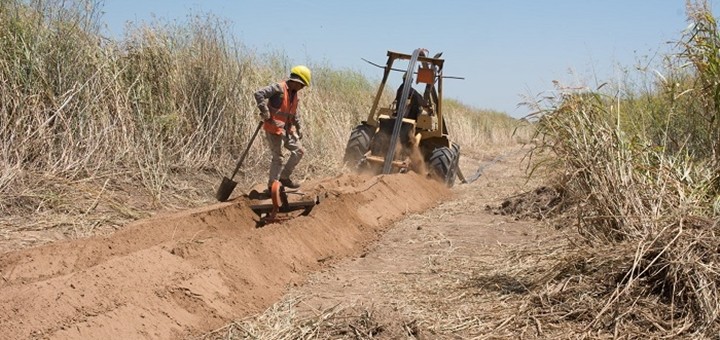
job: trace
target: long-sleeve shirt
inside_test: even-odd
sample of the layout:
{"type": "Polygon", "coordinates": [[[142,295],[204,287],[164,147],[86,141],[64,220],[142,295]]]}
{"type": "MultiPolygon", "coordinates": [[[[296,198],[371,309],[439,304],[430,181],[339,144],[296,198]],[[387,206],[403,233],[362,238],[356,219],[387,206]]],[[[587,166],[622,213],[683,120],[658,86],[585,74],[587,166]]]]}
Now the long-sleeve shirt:
{"type": "MultiPolygon", "coordinates": [[[[254,94],[255,99],[260,112],[261,117],[265,119],[269,118],[271,114],[276,112],[278,108],[282,105],[284,93],[280,83],[274,83],[257,90],[254,94]]],[[[301,126],[301,121],[299,111],[297,108],[293,121],[293,125],[299,130],[301,126]]],[[[289,100],[293,100],[297,93],[292,91],[288,91],[290,96],[289,100]]]]}

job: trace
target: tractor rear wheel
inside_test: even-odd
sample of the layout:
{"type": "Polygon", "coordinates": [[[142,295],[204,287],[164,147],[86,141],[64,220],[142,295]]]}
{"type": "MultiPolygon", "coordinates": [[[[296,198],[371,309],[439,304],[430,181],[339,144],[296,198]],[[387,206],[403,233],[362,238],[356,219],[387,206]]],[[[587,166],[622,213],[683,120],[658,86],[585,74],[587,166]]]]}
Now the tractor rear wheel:
{"type": "Polygon", "coordinates": [[[429,159],[429,163],[435,178],[443,182],[446,186],[451,187],[454,185],[457,175],[457,167],[459,163],[460,154],[459,151],[459,145],[455,143],[452,143],[451,148],[443,147],[436,148],[432,153],[429,159]]]}
{"type": "Polygon", "coordinates": [[[375,132],[375,128],[369,125],[363,124],[356,127],[352,130],[345,150],[344,163],[351,166],[357,166],[370,147],[370,142],[375,132]]]}

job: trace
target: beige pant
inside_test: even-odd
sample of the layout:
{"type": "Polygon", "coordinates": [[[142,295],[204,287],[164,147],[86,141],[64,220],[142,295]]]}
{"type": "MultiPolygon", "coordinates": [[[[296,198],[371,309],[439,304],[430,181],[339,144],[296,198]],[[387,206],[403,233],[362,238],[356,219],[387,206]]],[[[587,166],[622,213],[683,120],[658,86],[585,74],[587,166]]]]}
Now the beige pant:
{"type": "Polygon", "coordinates": [[[277,135],[266,132],[266,138],[270,148],[272,157],[269,174],[269,180],[268,185],[271,185],[274,180],[278,180],[280,178],[289,178],[297,165],[300,161],[304,154],[304,150],[299,139],[294,134],[290,135],[287,134],[277,135]],[[283,166],[283,159],[282,148],[283,144],[286,149],[290,151],[290,155],[284,167],[283,166]]]}

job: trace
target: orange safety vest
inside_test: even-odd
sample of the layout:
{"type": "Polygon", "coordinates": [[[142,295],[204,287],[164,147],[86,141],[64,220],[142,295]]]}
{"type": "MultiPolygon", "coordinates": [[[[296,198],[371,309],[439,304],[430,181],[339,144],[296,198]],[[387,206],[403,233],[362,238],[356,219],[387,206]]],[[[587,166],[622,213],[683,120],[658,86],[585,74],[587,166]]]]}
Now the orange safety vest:
{"type": "Polygon", "coordinates": [[[264,130],[273,134],[280,135],[284,133],[284,130],[288,122],[292,123],[294,121],[298,104],[298,94],[297,92],[291,102],[288,87],[286,81],[283,81],[279,83],[283,91],[283,95],[282,102],[279,108],[269,107],[272,121],[266,121],[263,125],[264,130]]]}

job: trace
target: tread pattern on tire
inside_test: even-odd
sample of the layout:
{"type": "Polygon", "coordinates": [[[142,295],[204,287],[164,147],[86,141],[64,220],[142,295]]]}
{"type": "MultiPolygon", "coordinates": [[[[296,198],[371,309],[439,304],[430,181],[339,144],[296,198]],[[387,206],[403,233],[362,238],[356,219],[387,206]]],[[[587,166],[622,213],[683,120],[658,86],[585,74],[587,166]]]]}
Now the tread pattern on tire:
{"type": "Polygon", "coordinates": [[[345,164],[357,164],[368,150],[370,146],[370,142],[374,133],[374,128],[371,126],[362,124],[354,128],[351,133],[345,150],[344,161],[345,164]]]}
{"type": "Polygon", "coordinates": [[[449,187],[453,187],[457,174],[456,170],[459,160],[459,145],[455,143],[452,143],[451,148],[445,147],[440,147],[435,149],[430,156],[429,163],[436,178],[440,180],[449,187]]]}

